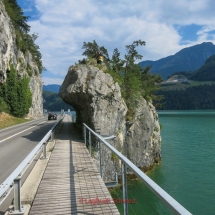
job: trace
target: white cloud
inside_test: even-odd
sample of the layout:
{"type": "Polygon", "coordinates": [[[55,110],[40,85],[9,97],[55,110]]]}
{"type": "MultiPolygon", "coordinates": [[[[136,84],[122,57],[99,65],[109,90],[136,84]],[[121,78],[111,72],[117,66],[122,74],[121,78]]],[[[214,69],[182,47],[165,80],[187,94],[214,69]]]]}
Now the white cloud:
{"type": "Polygon", "coordinates": [[[41,15],[39,20],[28,22],[31,26],[32,32],[40,33],[37,41],[42,53],[44,66],[55,75],[59,74],[65,76],[69,67],[83,57],[82,55],[83,51],[81,48],[84,42],[91,42],[95,39],[100,46],[105,46],[111,55],[113,50],[116,46],[124,56],[125,46],[132,43],[135,40],[141,39],[146,41],[146,46],[139,49],[140,53],[144,56],[143,60],[156,60],[173,54],[185,47],[197,44],[202,42],[206,42],[210,31],[215,30],[214,20],[215,16],[214,10],[215,4],[215,0],[182,0],[178,1],[166,0],[154,0],[153,2],[149,0],[142,1],[136,0],[111,0],[107,1],[91,0],[64,0],[60,1],[56,0],[35,0],[35,5],[41,15]],[[181,37],[177,31],[173,26],[178,25],[182,26],[191,24],[202,25],[203,29],[198,32],[198,39],[186,45],[180,45],[181,37]]]}
{"type": "Polygon", "coordinates": [[[61,85],[62,84],[64,79],[62,78],[63,79],[56,78],[42,77],[43,83],[43,85],[56,84],[61,85]]]}

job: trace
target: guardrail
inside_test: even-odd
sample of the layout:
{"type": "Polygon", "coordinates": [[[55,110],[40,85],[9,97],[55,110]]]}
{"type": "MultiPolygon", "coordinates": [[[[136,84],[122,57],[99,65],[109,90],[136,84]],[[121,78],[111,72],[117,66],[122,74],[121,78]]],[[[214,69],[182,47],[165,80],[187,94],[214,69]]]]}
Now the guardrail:
{"type": "Polygon", "coordinates": [[[90,154],[91,152],[91,134],[98,138],[98,153],[99,153],[98,157],[99,161],[98,160],[100,174],[102,178],[102,168],[101,159],[100,144],[102,143],[107,147],[121,160],[122,166],[122,178],[123,196],[123,200],[124,210],[124,214],[127,215],[128,213],[128,204],[126,200],[128,200],[127,193],[127,178],[126,180],[127,167],[138,176],[139,179],[142,180],[145,185],[161,200],[172,210],[174,214],[181,215],[191,215],[191,213],[187,210],[173,198],[159,186],[144,173],[127,158],[117,150],[104,139],[108,139],[108,137],[104,138],[95,132],[85,124],[83,122],[84,130],[84,140],[86,145],[87,143],[86,137],[87,133],[86,129],[88,129],[89,133],[89,140],[90,154]]]}
{"type": "Polygon", "coordinates": [[[13,189],[15,190],[14,195],[14,210],[17,211],[23,212],[23,208],[21,208],[20,192],[20,188],[21,184],[20,181],[22,176],[28,168],[38,153],[42,148],[43,146],[43,156],[45,159],[46,155],[46,143],[50,137],[51,141],[55,140],[54,139],[54,134],[56,130],[62,121],[65,115],[64,114],[61,118],[49,131],[38,144],[31,152],[22,162],[11,174],[1,185],[0,183],[0,205],[4,202],[13,189]]]}

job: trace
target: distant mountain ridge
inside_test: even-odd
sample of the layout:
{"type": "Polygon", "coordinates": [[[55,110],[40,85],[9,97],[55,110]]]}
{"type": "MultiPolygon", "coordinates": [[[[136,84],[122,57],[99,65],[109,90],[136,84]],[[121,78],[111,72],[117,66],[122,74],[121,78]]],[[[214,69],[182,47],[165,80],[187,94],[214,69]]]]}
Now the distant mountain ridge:
{"type": "Polygon", "coordinates": [[[195,72],[193,74],[191,77],[192,80],[203,81],[215,81],[215,55],[212,55],[212,56],[208,58],[203,66],[201,67],[195,72]]]}
{"type": "Polygon", "coordinates": [[[70,105],[66,103],[60,98],[58,94],[54,92],[48,91],[43,90],[43,108],[47,110],[48,111],[61,111],[61,109],[68,110],[68,109],[73,110],[73,107],[70,105]]]}
{"type": "Polygon", "coordinates": [[[160,59],[156,61],[148,61],[150,60],[140,62],[141,67],[152,66],[151,71],[152,73],[156,73],[162,76],[163,79],[165,79],[172,74],[176,72],[183,71],[195,71],[201,67],[209,57],[215,54],[215,45],[211,42],[204,42],[204,43],[193,46],[186,48],[185,48],[173,55],[160,59]]]}
{"type": "Polygon", "coordinates": [[[177,75],[182,75],[186,77],[186,78],[190,80],[201,81],[215,81],[215,55],[212,55],[212,56],[208,58],[202,66],[197,70],[193,72],[177,72],[172,74],[171,77],[167,77],[169,78],[168,80],[177,75]]]}
{"type": "Polygon", "coordinates": [[[48,91],[56,93],[58,93],[61,86],[62,85],[53,84],[49,84],[51,85],[44,85],[43,88],[44,91],[48,91]]]}

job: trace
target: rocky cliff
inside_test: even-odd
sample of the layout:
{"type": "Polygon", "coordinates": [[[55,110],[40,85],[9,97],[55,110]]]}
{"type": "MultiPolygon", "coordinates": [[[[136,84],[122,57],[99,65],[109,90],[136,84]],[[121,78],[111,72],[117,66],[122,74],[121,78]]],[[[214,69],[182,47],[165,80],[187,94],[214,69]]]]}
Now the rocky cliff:
{"type": "Polygon", "coordinates": [[[30,52],[26,51],[25,54],[18,49],[16,43],[16,37],[15,30],[12,24],[10,19],[5,10],[4,4],[0,0],[0,84],[5,82],[7,78],[6,72],[11,63],[16,69],[19,77],[22,78],[23,75],[30,77],[30,81],[29,86],[32,93],[32,105],[29,111],[29,116],[34,118],[42,116],[43,112],[42,93],[42,78],[40,74],[39,70],[36,64],[32,59],[30,52]]]}
{"type": "MultiPolygon", "coordinates": [[[[131,123],[126,122],[126,117],[127,107],[122,97],[118,83],[114,83],[113,78],[108,74],[93,66],[85,65],[77,65],[70,67],[63,83],[60,89],[59,95],[63,100],[71,105],[75,109],[77,116],[77,124],[85,123],[98,133],[104,136],[111,135],[115,135],[116,139],[110,142],[115,148],[124,154],[135,164],[142,169],[146,169],[152,166],[160,160],[160,144],[161,140],[160,133],[160,127],[158,121],[158,116],[152,104],[148,103],[142,98],[139,102],[134,119],[131,123]]],[[[113,155],[106,147],[102,147],[103,179],[107,180],[114,177],[114,173],[119,170],[119,162],[117,159],[113,159],[113,155]]]]}

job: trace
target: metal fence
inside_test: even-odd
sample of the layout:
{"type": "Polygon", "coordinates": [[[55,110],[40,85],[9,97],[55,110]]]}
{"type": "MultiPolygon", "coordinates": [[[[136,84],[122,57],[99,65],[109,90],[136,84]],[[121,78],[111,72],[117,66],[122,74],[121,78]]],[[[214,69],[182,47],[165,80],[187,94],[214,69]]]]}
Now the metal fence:
{"type": "Polygon", "coordinates": [[[52,141],[54,140],[54,136],[55,132],[59,127],[65,115],[62,115],[61,119],[55,124],[43,138],[38,144],[31,152],[22,162],[11,174],[1,185],[0,183],[0,205],[4,203],[4,202],[11,192],[13,189],[14,191],[14,214],[17,210],[17,212],[24,213],[24,208],[21,207],[20,186],[21,188],[21,178],[22,176],[30,166],[34,159],[41,150],[43,150],[43,157],[46,158],[46,144],[49,139],[52,141]]]}
{"type": "Polygon", "coordinates": [[[116,149],[110,144],[105,140],[107,139],[114,138],[114,136],[108,137],[103,137],[95,132],[85,124],[83,124],[84,136],[84,140],[86,145],[89,149],[89,151],[92,157],[92,151],[96,150],[98,153],[98,166],[101,177],[102,177],[102,165],[101,148],[101,144],[103,144],[108,148],[110,149],[113,154],[121,160],[121,171],[123,200],[123,207],[124,215],[128,215],[128,205],[127,180],[127,167],[131,171],[150,189],[161,201],[165,203],[170,210],[175,214],[180,215],[178,214],[187,215],[191,215],[191,213],[187,210],[172,197],[159,186],[144,173],[127,158],[116,149]]]}

